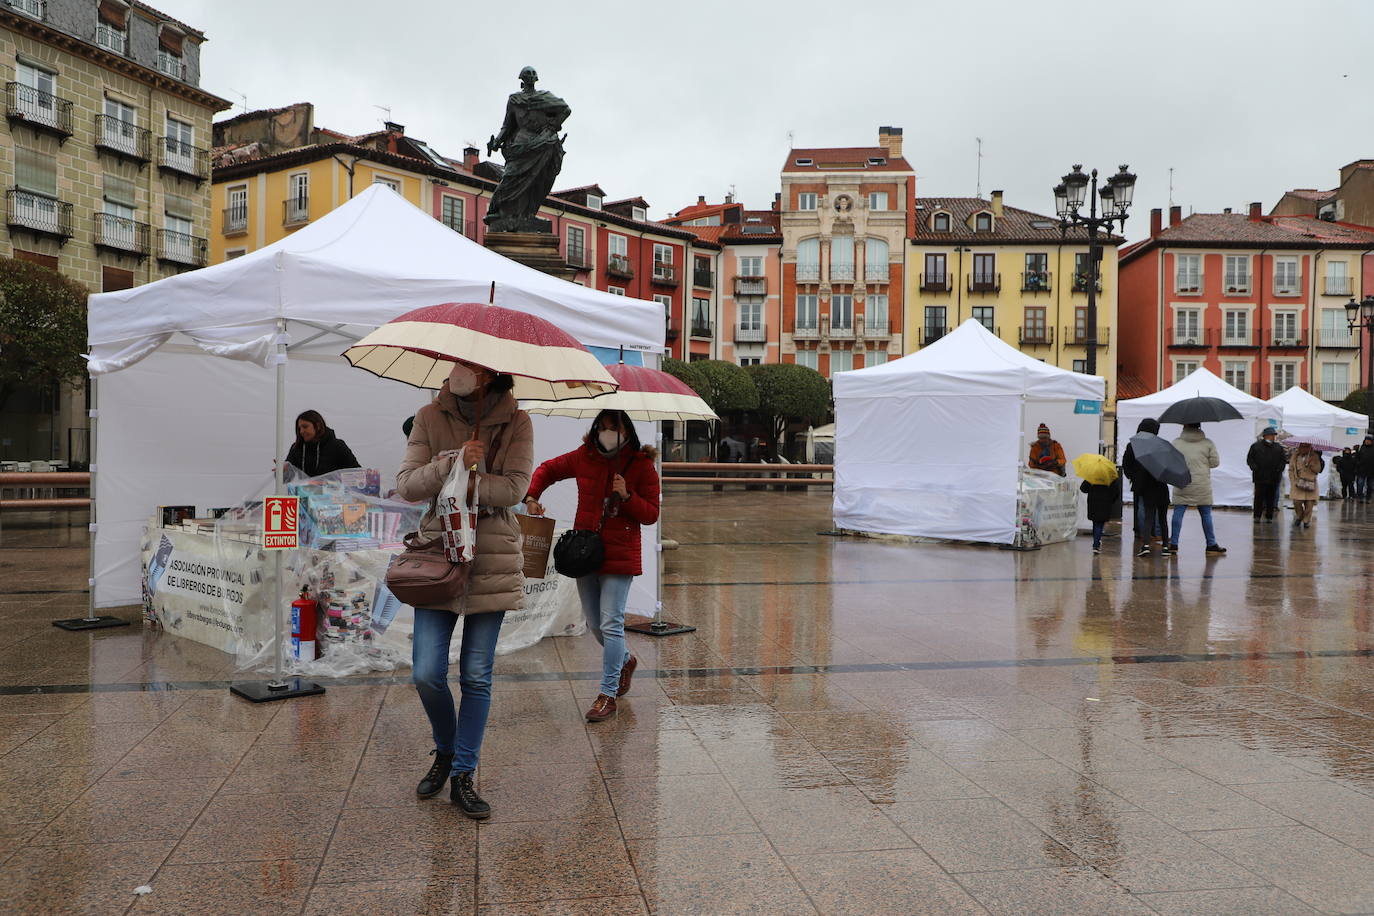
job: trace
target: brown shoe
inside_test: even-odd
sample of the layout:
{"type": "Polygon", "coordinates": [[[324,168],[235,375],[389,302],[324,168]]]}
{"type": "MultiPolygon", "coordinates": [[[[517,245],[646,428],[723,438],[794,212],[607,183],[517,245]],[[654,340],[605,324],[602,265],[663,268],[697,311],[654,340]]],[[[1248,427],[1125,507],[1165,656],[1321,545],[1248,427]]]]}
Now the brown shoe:
{"type": "Polygon", "coordinates": [[[621,669],[619,677],[619,684],[617,692],[617,697],[624,696],[630,689],[633,674],[637,667],[637,658],[631,654],[621,669]]]}
{"type": "Polygon", "coordinates": [[[600,722],[614,717],[616,713],[616,699],[601,693],[586,714],[586,721],[591,722],[600,722]]]}

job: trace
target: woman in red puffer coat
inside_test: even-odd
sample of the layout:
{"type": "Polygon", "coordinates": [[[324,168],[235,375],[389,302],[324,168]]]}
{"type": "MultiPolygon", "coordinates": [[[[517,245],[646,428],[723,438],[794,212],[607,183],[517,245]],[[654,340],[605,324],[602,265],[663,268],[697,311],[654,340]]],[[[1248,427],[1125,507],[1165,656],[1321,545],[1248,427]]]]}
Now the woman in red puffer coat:
{"type": "Polygon", "coordinates": [[[653,448],[642,446],[629,416],[623,411],[607,409],[598,414],[581,447],[542,463],[534,472],[525,501],[528,510],[537,516],[545,513],[539,498],[553,482],[575,477],[579,493],[574,529],[600,531],[605,550],[605,562],[599,571],[577,579],[580,599],[588,627],[603,649],[603,673],[599,695],[586,714],[587,722],[605,721],[616,714],[616,698],[628,692],[637,660],[629,651],[624,638],[624,616],[631,580],[642,573],[640,526],[655,524],[659,515],[660,489],[653,448]]]}

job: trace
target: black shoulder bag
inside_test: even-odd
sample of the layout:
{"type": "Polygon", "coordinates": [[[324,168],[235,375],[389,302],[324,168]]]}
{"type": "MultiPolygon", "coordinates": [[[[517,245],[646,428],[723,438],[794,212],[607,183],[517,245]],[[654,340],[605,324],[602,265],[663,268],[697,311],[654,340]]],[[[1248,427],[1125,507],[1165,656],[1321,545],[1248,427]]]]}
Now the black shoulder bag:
{"type": "Polygon", "coordinates": [[[615,475],[608,476],[607,494],[603,499],[603,511],[594,530],[575,529],[564,532],[555,544],[553,551],[555,569],[559,574],[571,578],[579,578],[597,572],[605,562],[605,548],[600,532],[607,516],[611,482],[615,475]]]}

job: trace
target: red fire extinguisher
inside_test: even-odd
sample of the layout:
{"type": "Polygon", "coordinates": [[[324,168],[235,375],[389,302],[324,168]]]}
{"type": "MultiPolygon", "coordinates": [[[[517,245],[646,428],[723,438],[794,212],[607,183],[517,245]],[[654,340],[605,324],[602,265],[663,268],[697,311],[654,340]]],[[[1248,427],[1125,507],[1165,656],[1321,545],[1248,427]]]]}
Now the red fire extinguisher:
{"type": "Polygon", "coordinates": [[[291,609],[292,635],[291,648],[293,658],[303,660],[313,660],[319,657],[316,640],[317,628],[317,602],[308,596],[308,588],[302,588],[300,597],[292,602],[291,609]]]}

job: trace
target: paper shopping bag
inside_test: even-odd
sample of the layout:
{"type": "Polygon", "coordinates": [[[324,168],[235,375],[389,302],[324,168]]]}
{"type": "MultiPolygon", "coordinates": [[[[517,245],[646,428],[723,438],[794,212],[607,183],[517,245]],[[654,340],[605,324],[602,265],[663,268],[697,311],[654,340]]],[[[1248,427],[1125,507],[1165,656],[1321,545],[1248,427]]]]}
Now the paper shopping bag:
{"type": "Polygon", "coordinates": [[[523,570],[526,579],[541,579],[545,577],[555,524],[554,519],[521,514],[517,516],[522,534],[523,570]]]}

